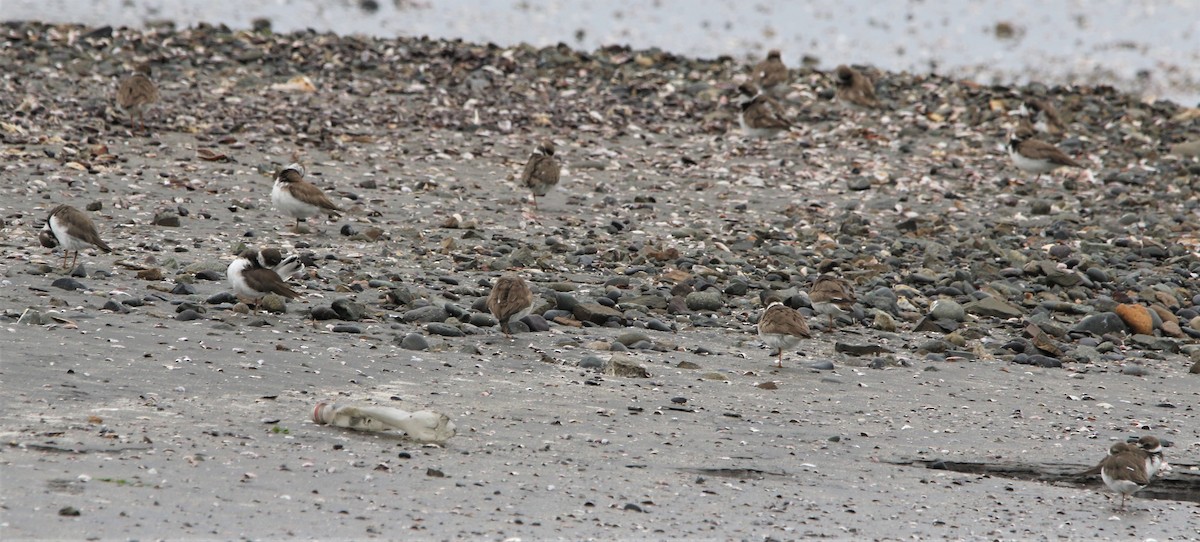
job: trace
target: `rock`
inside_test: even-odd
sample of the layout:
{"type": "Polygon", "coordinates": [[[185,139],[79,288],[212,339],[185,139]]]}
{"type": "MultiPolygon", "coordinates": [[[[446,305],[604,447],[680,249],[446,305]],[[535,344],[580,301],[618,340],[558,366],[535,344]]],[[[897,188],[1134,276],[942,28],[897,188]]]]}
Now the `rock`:
{"type": "Polygon", "coordinates": [[[612,376],[631,378],[649,378],[649,373],[647,369],[633,361],[632,359],[624,357],[625,354],[614,355],[606,369],[605,373],[612,376]]]}
{"type": "Polygon", "coordinates": [[[1194,139],[1185,142],[1177,143],[1171,146],[1169,152],[1174,155],[1181,157],[1195,157],[1200,156],[1200,139],[1194,139]]]}
{"type": "Polygon", "coordinates": [[[1129,328],[1136,334],[1140,334],[1149,335],[1153,333],[1153,319],[1147,308],[1141,305],[1131,304],[1118,304],[1114,311],[1129,328]]]}
{"type": "Polygon", "coordinates": [[[357,302],[350,298],[342,297],[337,299],[331,304],[331,308],[341,320],[350,321],[357,321],[361,320],[366,310],[365,305],[357,302]]]}
{"type": "Polygon", "coordinates": [[[590,355],[582,358],[579,363],[580,368],[595,370],[600,370],[604,368],[605,362],[601,357],[590,355]]]}
{"type": "Polygon", "coordinates": [[[987,316],[999,318],[1015,318],[1020,317],[1023,313],[1020,309],[1010,304],[995,297],[986,297],[979,300],[970,302],[963,306],[964,310],[968,313],[983,316],[987,316]]]}
{"type": "Polygon", "coordinates": [[[68,291],[81,290],[87,290],[86,286],[77,280],[70,278],[59,278],[52,282],[51,286],[68,291]]]}
{"type": "Polygon", "coordinates": [[[155,215],[152,221],[152,225],[167,227],[179,227],[181,223],[179,215],[173,211],[165,211],[155,215]]]}
{"type": "Polygon", "coordinates": [[[181,311],[176,315],[175,319],[179,321],[191,321],[199,319],[201,316],[199,312],[193,309],[186,309],[181,311]]]}
{"type": "Polygon", "coordinates": [[[663,332],[670,332],[674,329],[669,325],[657,319],[649,319],[645,322],[647,328],[651,330],[663,332]]]}
{"type": "Polygon", "coordinates": [[[175,295],[192,295],[197,293],[195,288],[190,284],[182,283],[178,283],[171,289],[171,293],[175,295]]]}
{"type": "Polygon", "coordinates": [[[819,360],[808,364],[806,367],[813,370],[825,371],[829,371],[834,370],[834,363],[829,360],[819,360]]]}
{"type": "Polygon", "coordinates": [[[160,268],[151,268],[138,271],[135,276],[139,279],[150,281],[161,281],[164,277],[160,268]]]}
{"type": "Polygon", "coordinates": [[[119,314],[125,314],[130,312],[130,309],[125,305],[114,300],[110,299],[105,304],[102,308],[102,310],[107,310],[119,314]]]}
{"type": "Polygon", "coordinates": [[[259,304],[260,308],[269,312],[277,314],[281,314],[286,312],[286,299],[278,294],[271,293],[263,297],[259,304]]]}
{"type": "Polygon", "coordinates": [[[719,292],[714,289],[710,289],[702,292],[690,292],[685,298],[686,305],[689,310],[696,311],[706,311],[715,312],[720,310],[724,305],[719,292]]]}
{"type": "Polygon", "coordinates": [[[870,179],[864,176],[857,176],[846,180],[847,188],[852,191],[863,191],[871,188],[871,184],[870,179]]]}
{"type": "MultiPolygon", "coordinates": [[[[425,328],[430,334],[449,337],[461,337],[465,335],[458,327],[440,322],[434,322],[426,324],[425,328]]],[[[516,332],[512,328],[515,326],[510,326],[510,330],[516,332]]]]}
{"type": "Polygon", "coordinates": [[[1200,360],[1197,360],[1191,367],[1189,371],[1190,374],[1200,374],[1200,360]]]}
{"type": "Polygon", "coordinates": [[[1137,364],[1129,364],[1122,367],[1121,374],[1132,376],[1146,376],[1150,373],[1143,365],[1137,364]]]}
{"type": "Polygon", "coordinates": [[[583,322],[591,322],[597,324],[603,324],[607,322],[611,319],[621,319],[622,315],[618,310],[595,303],[580,303],[572,311],[575,318],[583,322]]]}
{"type": "Polygon", "coordinates": [[[409,333],[402,338],[399,342],[401,348],[408,350],[423,351],[428,350],[429,346],[425,338],[420,333],[409,333]]]}
{"type": "Polygon", "coordinates": [[[869,344],[861,345],[838,342],[835,342],[835,352],[843,353],[854,356],[876,355],[886,353],[893,353],[893,351],[881,345],[869,344]]]}
{"type": "Polygon", "coordinates": [[[546,332],[550,330],[550,324],[540,315],[534,314],[530,314],[523,317],[518,321],[513,323],[515,324],[519,323],[525,326],[528,332],[546,332]]]}
{"type": "Polygon", "coordinates": [[[339,333],[344,333],[359,334],[363,332],[360,327],[356,325],[343,323],[333,326],[332,332],[339,333]]]}
{"type": "Polygon", "coordinates": [[[205,302],[209,304],[237,303],[237,298],[232,292],[221,292],[208,297],[205,302]]]}
{"type": "Polygon", "coordinates": [[[336,311],[329,307],[323,306],[313,307],[311,311],[311,315],[314,320],[323,321],[336,319],[340,319],[336,311]]]}
{"type": "Polygon", "coordinates": [[[897,302],[898,299],[896,293],[890,288],[881,286],[864,295],[860,300],[862,304],[884,311],[892,315],[897,315],[900,311],[897,302]]]}
{"type": "Polygon", "coordinates": [[[560,310],[568,311],[573,313],[576,307],[580,304],[571,294],[564,292],[555,292],[554,296],[555,302],[555,307],[560,310]]]}
{"type": "Polygon", "coordinates": [[[402,321],[408,323],[419,323],[440,322],[445,320],[449,316],[442,306],[430,305],[429,306],[421,307],[407,311],[400,316],[402,321]]]}
{"type": "Polygon", "coordinates": [[[1124,332],[1128,331],[1128,328],[1120,316],[1113,312],[1105,312],[1085,317],[1070,330],[1076,333],[1082,332],[1089,333],[1098,337],[1109,333],[1124,332]]]}
{"type": "Polygon", "coordinates": [[[629,346],[640,341],[650,341],[650,337],[646,333],[638,331],[631,331],[620,334],[617,338],[617,341],[627,346],[629,346]]]}
{"type": "Polygon", "coordinates": [[[897,329],[897,325],[893,317],[885,311],[879,310],[874,310],[874,318],[872,323],[873,327],[882,331],[891,332],[895,332],[897,329]]]}
{"type": "Polygon", "coordinates": [[[930,307],[929,312],[929,316],[936,320],[949,320],[959,322],[963,321],[966,315],[965,311],[961,305],[953,300],[944,298],[935,300],[930,307]]]}

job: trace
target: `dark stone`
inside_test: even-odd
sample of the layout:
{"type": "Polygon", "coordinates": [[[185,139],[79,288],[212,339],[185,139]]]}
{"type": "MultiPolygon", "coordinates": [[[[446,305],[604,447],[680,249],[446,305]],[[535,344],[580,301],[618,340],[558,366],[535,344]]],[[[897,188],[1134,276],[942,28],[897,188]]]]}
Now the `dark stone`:
{"type": "Polygon", "coordinates": [[[465,334],[458,327],[440,322],[427,323],[425,330],[434,335],[450,337],[461,337],[465,334]]]}
{"type": "Polygon", "coordinates": [[[311,313],[312,319],[321,321],[339,319],[339,314],[330,307],[322,306],[312,308],[311,313]]]}
{"type": "Polygon", "coordinates": [[[1127,332],[1128,329],[1123,320],[1115,312],[1105,312],[1087,316],[1080,320],[1075,326],[1071,328],[1071,332],[1076,333],[1089,333],[1093,335],[1100,336],[1110,333],[1123,332],[1127,332]]]}
{"type": "Polygon", "coordinates": [[[102,308],[102,310],[107,310],[115,313],[122,314],[130,313],[130,309],[125,305],[114,300],[109,299],[102,308]]]}
{"type": "Polygon", "coordinates": [[[525,325],[530,332],[545,332],[550,330],[549,323],[541,315],[531,314],[525,316],[518,321],[525,325]]]}
{"type": "Polygon", "coordinates": [[[346,333],[359,334],[363,332],[360,327],[356,325],[350,324],[336,324],[332,329],[333,332],[338,333],[346,333]]]}
{"type": "Polygon", "coordinates": [[[196,279],[202,280],[215,281],[220,281],[226,279],[226,275],[217,271],[213,270],[206,270],[198,272],[194,275],[196,279]]]}
{"type": "Polygon", "coordinates": [[[439,322],[444,321],[448,316],[444,308],[440,306],[431,305],[410,310],[404,313],[401,318],[405,323],[416,323],[439,322]]]}
{"type": "Polygon", "coordinates": [[[54,287],[69,291],[78,290],[87,290],[87,287],[80,282],[71,278],[60,278],[52,282],[51,286],[54,287]]]}
{"type": "Polygon", "coordinates": [[[425,338],[420,333],[410,333],[406,335],[399,341],[401,348],[408,350],[423,351],[428,350],[429,346],[425,338]]]}
{"type": "Polygon", "coordinates": [[[197,311],[193,309],[186,309],[176,314],[176,320],[183,321],[189,321],[196,320],[201,318],[201,314],[197,311]]]}
{"type": "Polygon", "coordinates": [[[573,314],[577,320],[599,324],[603,324],[612,319],[620,319],[622,316],[620,312],[612,308],[595,303],[583,303],[576,306],[573,311],[573,314]]]}
{"type": "Polygon", "coordinates": [[[238,302],[236,295],[230,292],[220,292],[209,297],[206,301],[206,303],[211,304],[234,303],[238,302]]]}
{"type": "Polygon", "coordinates": [[[181,223],[179,215],[172,211],[165,211],[155,215],[152,221],[152,225],[167,227],[179,227],[181,223]]]}
{"type": "Polygon", "coordinates": [[[185,283],[176,283],[174,287],[172,288],[171,293],[177,295],[191,295],[196,293],[196,289],[192,285],[185,283]]]}
{"type": "Polygon", "coordinates": [[[331,308],[341,320],[348,321],[357,321],[361,320],[366,310],[365,305],[347,297],[337,298],[331,305],[331,308]]]}

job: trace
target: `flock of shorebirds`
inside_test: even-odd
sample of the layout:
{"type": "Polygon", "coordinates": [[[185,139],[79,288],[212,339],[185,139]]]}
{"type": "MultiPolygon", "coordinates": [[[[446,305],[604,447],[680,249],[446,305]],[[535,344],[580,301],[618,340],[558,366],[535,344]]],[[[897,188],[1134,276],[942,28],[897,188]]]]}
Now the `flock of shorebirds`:
{"type": "MultiPolygon", "coordinates": [[[[738,87],[739,125],[745,136],[752,138],[772,138],[793,128],[780,104],[774,97],[789,88],[790,74],[776,49],[752,69],[750,79],[738,87]]],[[[276,248],[243,251],[227,268],[227,280],[237,296],[257,306],[262,297],[273,294],[292,300],[300,296],[286,281],[303,273],[305,266],[296,255],[285,256],[276,248]]],[[[1051,105],[1033,99],[1022,106],[1020,125],[1009,137],[1008,150],[1014,167],[1039,176],[1061,167],[1083,167],[1050,143],[1035,138],[1036,132],[1061,133],[1062,125],[1051,105]]],[[[1085,474],[1099,474],[1110,488],[1121,495],[1121,510],[1126,497],[1146,486],[1165,466],[1159,440],[1148,435],[1133,443],[1120,442],[1112,446],[1107,457],[1085,474]]],[[[271,193],[272,204],[279,212],[294,219],[297,232],[306,219],[326,214],[334,219],[341,210],[320,188],[304,180],[305,170],[298,164],[290,164],[277,172],[271,193]]],[[[69,205],[58,205],[51,211],[38,237],[44,247],[60,247],[64,255],[63,268],[74,268],[80,251],[90,246],[111,253],[88,215],[69,205]],[[73,252],[72,264],[67,266],[67,256],[73,252]]],[[[787,305],[779,293],[764,291],[760,299],[765,307],[756,326],[764,343],[776,350],[778,367],[782,368],[784,353],[812,335],[805,314],[787,305]]],[[[506,337],[511,337],[509,325],[529,313],[536,298],[524,279],[510,272],[497,279],[486,303],[506,337]]],[[[823,273],[812,282],[806,295],[814,314],[827,317],[827,329],[834,330],[837,321],[852,314],[856,299],[852,284],[843,278],[823,273]]],[[[132,129],[144,128],[144,110],[159,99],[159,92],[151,77],[149,64],[143,63],[117,86],[116,103],[129,114],[132,129]]],[[[539,143],[526,163],[519,181],[533,194],[533,205],[559,182],[561,168],[552,140],[539,143]]],[[[836,99],[854,109],[880,109],[873,81],[857,69],[844,65],[835,69],[836,99]]]]}

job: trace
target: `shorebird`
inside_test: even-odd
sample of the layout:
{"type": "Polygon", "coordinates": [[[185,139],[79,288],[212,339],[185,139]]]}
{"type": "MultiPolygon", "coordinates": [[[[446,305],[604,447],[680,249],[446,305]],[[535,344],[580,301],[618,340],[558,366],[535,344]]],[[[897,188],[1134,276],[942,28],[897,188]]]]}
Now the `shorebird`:
{"type": "Polygon", "coordinates": [[[526,163],[521,176],[521,183],[532,191],[534,208],[537,209],[537,197],[546,195],[559,182],[561,167],[555,156],[555,144],[548,138],[537,146],[526,163]]]}
{"type": "Polygon", "coordinates": [[[744,83],[738,87],[739,95],[738,101],[740,107],[739,118],[739,124],[744,134],[750,137],[763,138],[770,138],[790,129],[791,125],[784,117],[782,108],[776,101],[765,95],[752,83],[744,83]]]}
{"type": "Polygon", "coordinates": [[[101,239],[95,225],[87,215],[70,205],[61,204],[52,209],[45,224],[39,234],[39,240],[42,246],[49,248],[61,247],[64,255],[63,269],[73,268],[77,262],[81,250],[90,246],[94,246],[109,254],[113,250],[101,239]],[[75,252],[70,266],[67,266],[66,258],[71,252],[75,252]]]}
{"type": "Polygon", "coordinates": [[[1037,139],[1025,134],[1017,134],[1010,137],[1008,151],[1014,166],[1023,171],[1037,174],[1036,180],[1040,180],[1041,174],[1048,173],[1061,167],[1068,167],[1083,168],[1084,166],[1073,160],[1055,146],[1037,139]]]}
{"type": "Polygon", "coordinates": [[[753,70],[753,81],[765,92],[777,95],[786,89],[790,81],[788,69],[781,59],[781,52],[777,49],[773,49],[768,52],[766,59],[758,63],[753,70]]]}
{"type": "Polygon", "coordinates": [[[322,214],[326,214],[331,218],[337,218],[340,210],[320,188],[304,180],[304,168],[297,163],[293,163],[280,170],[276,176],[271,194],[272,203],[276,209],[296,219],[295,231],[300,232],[300,223],[308,218],[322,214]]]}
{"type": "Polygon", "coordinates": [[[781,298],[775,293],[764,294],[763,301],[767,306],[760,318],[757,326],[759,335],[766,344],[778,350],[778,367],[782,368],[782,362],[784,351],[797,346],[802,338],[810,338],[811,334],[804,317],[797,311],[783,304],[781,298]]]}
{"type": "Polygon", "coordinates": [[[1101,476],[1105,484],[1112,490],[1121,495],[1120,510],[1124,511],[1126,498],[1149,484],[1151,474],[1148,471],[1149,455],[1146,451],[1133,444],[1121,442],[1115,444],[1110,448],[1109,455],[1100,462],[1101,476]]]}
{"type": "Polygon", "coordinates": [[[145,130],[144,117],[144,109],[159,100],[159,90],[151,78],[151,70],[149,62],[144,62],[137,65],[133,74],[125,78],[120,82],[117,90],[116,99],[118,106],[129,114],[131,127],[136,131],[135,119],[141,124],[141,128],[145,130]]]}
{"type": "Polygon", "coordinates": [[[519,319],[529,313],[533,306],[534,296],[528,285],[521,277],[511,273],[498,278],[487,300],[487,306],[492,315],[498,319],[502,331],[507,338],[512,338],[509,326],[514,319],[519,319]]]}
{"type": "Polygon", "coordinates": [[[836,91],[835,95],[838,101],[845,104],[865,108],[878,108],[880,104],[876,98],[874,84],[870,78],[858,71],[846,65],[840,65],[835,69],[836,83],[836,91]]]}
{"type": "Polygon", "coordinates": [[[1021,104],[1019,111],[1022,126],[1029,130],[1048,134],[1052,136],[1061,136],[1065,131],[1065,127],[1054,106],[1047,101],[1034,98],[1029,98],[1021,104]]]}
{"type": "Polygon", "coordinates": [[[828,316],[830,330],[834,328],[834,319],[848,313],[856,302],[856,297],[851,283],[845,279],[827,274],[822,274],[814,281],[809,291],[809,296],[814,312],[828,316]]]}
{"type": "Polygon", "coordinates": [[[298,264],[303,267],[298,261],[283,263],[289,259],[273,257],[279,252],[273,248],[262,251],[244,250],[227,268],[227,278],[236,295],[251,299],[256,307],[265,295],[273,293],[289,299],[299,298],[299,294],[290,288],[276,269],[280,269],[287,273],[299,272],[294,266],[298,264]]]}

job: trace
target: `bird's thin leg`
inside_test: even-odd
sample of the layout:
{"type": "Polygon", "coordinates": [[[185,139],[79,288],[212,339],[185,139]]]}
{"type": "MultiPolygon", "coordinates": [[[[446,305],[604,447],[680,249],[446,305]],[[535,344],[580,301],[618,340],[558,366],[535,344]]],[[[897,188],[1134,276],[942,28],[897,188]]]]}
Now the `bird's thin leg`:
{"type": "Polygon", "coordinates": [[[782,363],[783,351],[781,347],[779,350],[778,362],[777,364],[779,368],[782,368],[782,363]]]}

